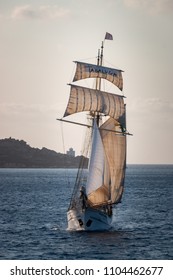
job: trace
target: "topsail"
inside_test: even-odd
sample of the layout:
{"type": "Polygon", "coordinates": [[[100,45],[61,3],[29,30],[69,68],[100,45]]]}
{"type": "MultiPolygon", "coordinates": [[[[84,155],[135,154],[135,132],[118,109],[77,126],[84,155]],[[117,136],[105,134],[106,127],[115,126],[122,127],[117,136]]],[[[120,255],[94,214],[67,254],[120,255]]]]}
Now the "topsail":
{"type": "Polygon", "coordinates": [[[87,78],[102,78],[107,80],[112,83],[116,86],[121,90],[123,90],[123,85],[122,70],[106,67],[98,65],[91,64],[80,62],[75,61],[76,65],[77,63],[76,72],[73,81],[76,81],[87,78]]]}

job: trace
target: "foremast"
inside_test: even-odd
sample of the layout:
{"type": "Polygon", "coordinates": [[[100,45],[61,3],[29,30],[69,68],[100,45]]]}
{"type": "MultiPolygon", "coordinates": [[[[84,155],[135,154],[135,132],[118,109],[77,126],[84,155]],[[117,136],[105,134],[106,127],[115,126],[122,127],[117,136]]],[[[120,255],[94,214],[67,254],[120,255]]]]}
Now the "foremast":
{"type": "MultiPolygon", "coordinates": [[[[100,54],[100,49],[98,49],[98,55],[97,62],[97,66],[102,66],[103,62],[103,54],[104,42],[102,41],[101,49],[101,53],[100,54]]],[[[101,77],[97,77],[96,80],[96,90],[99,90],[100,92],[101,88],[101,77]]],[[[100,113],[96,112],[95,115],[97,125],[99,126],[100,118],[100,113]]]]}

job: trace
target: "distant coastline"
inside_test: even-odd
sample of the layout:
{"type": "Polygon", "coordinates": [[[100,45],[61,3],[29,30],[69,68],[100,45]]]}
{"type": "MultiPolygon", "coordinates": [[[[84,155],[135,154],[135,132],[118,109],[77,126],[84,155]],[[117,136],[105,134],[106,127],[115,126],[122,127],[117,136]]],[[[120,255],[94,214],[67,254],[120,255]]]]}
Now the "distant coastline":
{"type": "Polygon", "coordinates": [[[44,147],[42,149],[30,147],[24,140],[19,140],[9,137],[11,138],[0,139],[0,168],[78,168],[80,161],[83,160],[84,162],[84,167],[87,168],[88,164],[88,159],[81,156],[76,156],[76,157],[65,154],[55,152],[44,147]]]}

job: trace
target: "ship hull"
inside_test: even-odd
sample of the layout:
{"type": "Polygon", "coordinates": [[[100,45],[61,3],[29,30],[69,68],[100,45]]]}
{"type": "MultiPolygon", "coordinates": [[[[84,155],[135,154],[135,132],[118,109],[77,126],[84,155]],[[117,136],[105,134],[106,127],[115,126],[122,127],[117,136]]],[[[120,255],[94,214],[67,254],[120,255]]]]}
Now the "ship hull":
{"type": "Polygon", "coordinates": [[[68,230],[76,231],[80,230],[91,231],[102,231],[109,230],[111,229],[112,217],[113,216],[110,216],[106,213],[102,211],[96,209],[90,208],[88,208],[83,211],[85,212],[80,213],[75,210],[70,210],[67,212],[68,230]]]}

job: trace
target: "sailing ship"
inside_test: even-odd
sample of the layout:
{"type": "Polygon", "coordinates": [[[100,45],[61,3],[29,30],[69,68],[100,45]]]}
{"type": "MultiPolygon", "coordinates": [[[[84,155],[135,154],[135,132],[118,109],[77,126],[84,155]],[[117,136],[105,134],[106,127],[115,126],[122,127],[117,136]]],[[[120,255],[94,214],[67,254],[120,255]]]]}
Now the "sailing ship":
{"type": "Polygon", "coordinates": [[[103,66],[103,52],[105,40],[113,40],[113,36],[109,33],[106,33],[104,40],[98,52],[97,63],[93,64],[77,61],[75,61],[76,65],[76,69],[73,81],[70,85],[70,93],[69,100],[63,118],[57,120],[82,125],[87,127],[87,134],[83,151],[83,155],[79,167],[67,214],[68,230],[85,230],[89,231],[108,230],[112,227],[113,212],[116,205],[121,202],[124,187],[126,163],[126,135],[129,134],[126,129],[126,106],[124,102],[124,95],[122,94],[123,84],[122,70],[103,66]],[[88,124],[76,123],[65,118],[80,112],[88,112],[87,118],[88,124]],[[107,92],[101,89],[103,79],[109,81],[118,90],[118,94],[107,92]],[[76,85],[74,82],[90,78],[95,78],[95,87],[93,88],[76,85]],[[85,170],[87,156],[89,159],[88,171],[85,170]]]}

